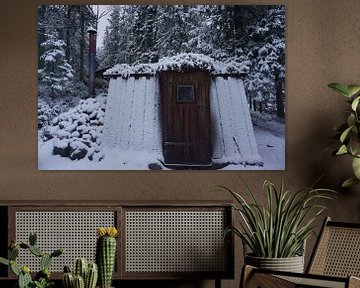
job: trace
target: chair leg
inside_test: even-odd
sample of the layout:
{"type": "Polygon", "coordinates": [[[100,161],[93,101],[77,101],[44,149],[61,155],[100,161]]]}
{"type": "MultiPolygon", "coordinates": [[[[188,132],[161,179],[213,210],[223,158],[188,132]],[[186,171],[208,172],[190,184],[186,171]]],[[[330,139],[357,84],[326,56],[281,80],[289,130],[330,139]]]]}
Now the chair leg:
{"type": "Polygon", "coordinates": [[[244,268],[243,266],[241,275],[240,284],[239,288],[244,288],[248,287],[248,286],[250,282],[252,274],[253,276],[254,267],[253,267],[249,265],[244,265],[244,268]]]}
{"type": "Polygon", "coordinates": [[[221,278],[216,278],[215,281],[215,288],[221,288],[221,278]]]}
{"type": "Polygon", "coordinates": [[[349,283],[348,287],[351,288],[360,288],[360,278],[355,277],[351,276],[350,278],[349,276],[349,280],[348,284],[349,283]]]}

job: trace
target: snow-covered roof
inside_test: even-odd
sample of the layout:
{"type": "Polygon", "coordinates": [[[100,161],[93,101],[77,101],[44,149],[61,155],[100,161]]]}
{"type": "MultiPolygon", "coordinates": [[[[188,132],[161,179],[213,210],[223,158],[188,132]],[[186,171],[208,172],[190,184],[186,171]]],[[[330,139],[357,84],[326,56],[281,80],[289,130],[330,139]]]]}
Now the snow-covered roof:
{"type": "Polygon", "coordinates": [[[186,53],[182,53],[174,56],[161,58],[157,63],[138,64],[131,66],[127,64],[118,64],[106,71],[103,75],[110,76],[116,76],[126,78],[132,75],[137,74],[153,75],[165,71],[181,71],[193,69],[208,71],[213,75],[243,75],[248,73],[249,67],[247,62],[236,62],[235,60],[223,62],[217,61],[212,58],[202,54],[186,53]]]}

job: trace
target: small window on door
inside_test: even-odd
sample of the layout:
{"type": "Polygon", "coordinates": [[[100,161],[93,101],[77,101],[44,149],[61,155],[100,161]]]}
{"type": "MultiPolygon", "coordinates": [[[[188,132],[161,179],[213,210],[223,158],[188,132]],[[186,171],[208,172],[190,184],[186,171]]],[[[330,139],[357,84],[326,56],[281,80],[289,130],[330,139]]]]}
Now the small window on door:
{"type": "Polygon", "coordinates": [[[181,103],[185,103],[194,102],[195,100],[195,90],[193,85],[178,85],[177,88],[177,102],[181,103]]]}

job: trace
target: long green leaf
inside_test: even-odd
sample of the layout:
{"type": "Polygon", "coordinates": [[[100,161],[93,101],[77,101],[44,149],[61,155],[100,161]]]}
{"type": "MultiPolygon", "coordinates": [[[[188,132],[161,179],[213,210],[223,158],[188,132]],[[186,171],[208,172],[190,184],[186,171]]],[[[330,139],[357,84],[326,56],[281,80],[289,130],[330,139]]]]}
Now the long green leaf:
{"type": "Polygon", "coordinates": [[[352,177],[348,179],[342,183],[342,187],[347,188],[355,184],[356,184],[360,183],[360,180],[355,177],[352,177]]]}
{"type": "Polygon", "coordinates": [[[351,106],[352,110],[355,111],[356,111],[357,108],[359,104],[360,98],[360,96],[357,97],[352,101],[351,106]]]}
{"type": "Polygon", "coordinates": [[[335,155],[338,155],[336,156],[341,155],[347,154],[349,153],[346,145],[342,145],[337,151],[335,155]]]}
{"type": "Polygon", "coordinates": [[[349,127],[354,126],[355,126],[356,122],[356,116],[352,113],[350,113],[347,119],[347,123],[349,127]]]}
{"type": "Polygon", "coordinates": [[[353,170],[356,177],[356,178],[360,180],[360,158],[355,157],[354,159],[353,157],[352,166],[353,170]]]}
{"type": "Polygon", "coordinates": [[[347,88],[348,91],[351,96],[357,96],[360,92],[360,85],[348,85],[347,88]]]}
{"type": "Polygon", "coordinates": [[[327,86],[343,96],[350,98],[351,96],[346,85],[339,83],[331,83],[327,86]]]}
{"type": "Polygon", "coordinates": [[[348,127],[345,131],[344,130],[340,137],[341,144],[342,142],[343,144],[346,139],[350,131],[352,130],[353,126],[350,126],[352,127],[348,127]]]}

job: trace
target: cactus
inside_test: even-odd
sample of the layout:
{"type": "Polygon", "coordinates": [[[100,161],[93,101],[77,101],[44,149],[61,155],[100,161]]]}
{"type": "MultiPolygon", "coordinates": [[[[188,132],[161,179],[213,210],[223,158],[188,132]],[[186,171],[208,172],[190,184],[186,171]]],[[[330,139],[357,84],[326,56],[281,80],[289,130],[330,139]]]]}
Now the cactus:
{"type": "Polygon", "coordinates": [[[51,253],[51,257],[57,257],[64,253],[64,250],[62,249],[59,249],[55,250],[55,251],[51,253]]]}
{"type": "Polygon", "coordinates": [[[18,282],[18,284],[19,288],[28,288],[32,282],[32,279],[30,273],[28,272],[21,271],[19,275],[18,282]]]}
{"type": "Polygon", "coordinates": [[[37,237],[36,233],[32,232],[31,232],[29,236],[29,243],[31,246],[35,246],[37,241],[37,237]]]}
{"type": "Polygon", "coordinates": [[[21,272],[19,267],[17,266],[15,261],[13,260],[12,259],[9,263],[11,269],[13,273],[17,276],[19,276],[20,272],[21,272]]]}
{"type": "Polygon", "coordinates": [[[18,284],[19,288],[28,288],[32,282],[32,277],[31,279],[30,271],[29,267],[25,266],[22,266],[20,270],[18,281],[18,284]]]}
{"type": "Polygon", "coordinates": [[[18,284],[19,288],[39,287],[43,287],[45,285],[51,285],[49,268],[53,257],[59,256],[63,253],[63,249],[59,249],[50,254],[45,253],[35,246],[37,237],[35,233],[30,233],[29,240],[29,244],[23,242],[17,243],[15,241],[11,241],[8,253],[8,259],[0,257],[0,263],[9,266],[12,271],[18,278],[18,284]],[[19,267],[16,262],[20,249],[28,250],[29,252],[38,257],[41,257],[41,271],[38,272],[35,277],[35,281],[32,280],[29,267],[25,266],[19,267]]]}
{"type": "Polygon", "coordinates": [[[66,288],[73,288],[74,286],[74,276],[71,272],[71,270],[69,266],[64,266],[62,278],[63,287],[66,288]]]}
{"type": "Polygon", "coordinates": [[[41,264],[40,262],[41,269],[45,269],[45,268],[49,269],[52,261],[52,258],[50,254],[44,253],[42,257],[41,258],[41,264]]]}
{"type": "Polygon", "coordinates": [[[31,246],[28,248],[30,252],[34,255],[38,257],[42,257],[44,253],[37,247],[35,246],[31,246]]]}
{"type": "Polygon", "coordinates": [[[22,271],[20,272],[23,272],[25,274],[29,274],[30,272],[30,271],[29,267],[24,265],[25,266],[22,266],[20,270],[22,271]]]}
{"type": "Polygon", "coordinates": [[[84,280],[82,276],[77,275],[77,276],[74,277],[73,286],[75,288],[85,288],[85,285],[84,280]]]}
{"type": "Polygon", "coordinates": [[[16,246],[8,251],[8,255],[10,261],[11,260],[15,261],[19,254],[19,246],[16,245],[16,246]]]}
{"type": "Polygon", "coordinates": [[[85,288],[95,288],[96,286],[97,281],[98,277],[98,267],[96,263],[89,263],[87,273],[86,271],[85,284],[85,288]]]}
{"type": "Polygon", "coordinates": [[[63,273],[71,273],[71,268],[69,266],[65,265],[63,269],[63,273]]]}
{"type": "Polygon", "coordinates": [[[29,249],[30,247],[31,246],[25,243],[20,243],[19,246],[20,248],[25,249],[29,249]]]}
{"type": "Polygon", "coordinates": [[[62,278],[63,282],[63,287],[66,288],[73,288],[74,286],[74,277],[72,273],[66,272],[68,273],[64,273],[62,278]]]}
{"type": "Polygon", "coordinates": [[[74,272],[75,276],[80,276],[84,279],[85,279],[86,273],[88,267],[88,263],[86,258],[79,258],[75,261],[74,272]]]}
{"type": "Polygon", "coordinates": [[[71,273],[71,270],[69,266],[64,266],[63,280],[63,284],[64,288],[76,288],[75,283],[76,280],[78,286],[84,285],[84,288],[95,288],[96,286],[98,275],[98,269],[96,263],[92,263],[86,264],[88,263],[87,259],[83,258],[77,258],[74,264],[74,273],[71,273]],[[80,277],[82,279],[83,285],[81,282],[80,277]]]}
{"type": "Polygon", "coordinates": [[[99,271],[99,280],[101,288],[110,288],[112,279],[112,276],[114,269],[116,254],[116,238],[117,232],[116,228],[112,227],[108,227],[106,228],[98,228],[97,233],[99,237],[97,240],[96,255],[96,259],[99,271]]]}

